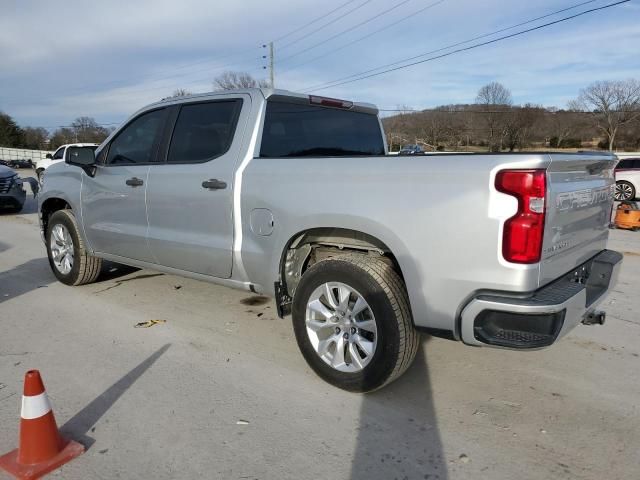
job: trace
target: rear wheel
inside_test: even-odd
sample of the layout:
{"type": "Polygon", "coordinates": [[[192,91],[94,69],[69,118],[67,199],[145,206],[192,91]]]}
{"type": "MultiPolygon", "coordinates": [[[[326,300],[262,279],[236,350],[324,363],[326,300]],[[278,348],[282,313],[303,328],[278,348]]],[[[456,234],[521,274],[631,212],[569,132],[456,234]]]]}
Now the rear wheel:
{"type": "Polygon", "coordinates": [[[417,352],[419,336],[413,326],[407,294],[402,280],[389,264],[380,259],[360,254],[352,254],[332,258],[318,262],[305,272],[297,288],[293,302],[293,325],[299,347],[307,362],[318,375],[333,385],[346,390],[357,392],[366,392],[380,388],[396,379],[410,366],[417,352]]]}
{"type": "Polygon", "coordinates": [[[634,186],[630,182],[624,181],[617,181],[615,189],[614,199],[618,201],[625,201],[632,200],[636,197],[636,192],[634,186]]]}
{"type": "Polygon", "coordinates": [[[89,254],[79,233],[78,225],[74,215],[70,210],[60,210],[53,213],[49,219],[46,236],[46,244],[49,261],[52,271],[60,282],[74,286],[95,282],[101,270],[102,260],[89,254]]]}

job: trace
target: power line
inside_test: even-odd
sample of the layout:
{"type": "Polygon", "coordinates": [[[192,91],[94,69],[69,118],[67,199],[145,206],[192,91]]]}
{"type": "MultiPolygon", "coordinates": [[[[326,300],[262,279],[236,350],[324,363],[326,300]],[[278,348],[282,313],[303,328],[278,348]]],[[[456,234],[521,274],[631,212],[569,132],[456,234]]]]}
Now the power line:
{"type": "MultiPolygon", "coordinates": [[[[279,50],[287,48],[314,34],[330,25],[334,24],[336,20],[332,20],[317,28],[297,39],[282,46],[279,46],[279,50]]],[[[344,18],[353,12],[359,9],[365,5],[371,2],[373,0],[365,0],[364,2],[358,5],[352,9],[343,14],[338,20],[340,20],[344,18]]]]}
{"type": "Polygon", "coordinates": [[[374,35],[390,28],[402,22],[436,6],[447,0],[439,0],[430,4],[394,22],[347,43],[341,46],[331,50],[312,59],[285,69],[279,73],[284,73],[310,63],[312,63],[320,59],[350,46],[374,35]]]}
{"type": "Polygon", "coordinates": [[[346,80],[376,71],[382,69],[405,63],[405,62],[420,58],[465,44],[484,38],[496,35],[496,34],[525,25],[530,24],[542,19],[573,9],[598,1],[599,0],[589,0],[544,15],[497,30],[477,36],[427,52],[384,65],[371,69],[317,85],[311,88],[321,87],[346,80]]]}
{"type": "Polygon", "coordinates": [[[345,3],[325,14],[319,17],[288,33],[276,38],[271,41],[274,42],[278,42],[285,38],[286,38],[300,31],[327,17],[346,6],[356,1],[357,0],[350,0],[345,3]]]}
{"type": "Polygon", "coordinates": [[[325,44],[368,23],[394,10],[407,3],[412,0],[402,0],[391,7],[363,21],[352,27],[346,29],[331,36],[327,39],[323,41],[303,49],[295,53],[284,58],[280,62],[286,61],[292,58],[300,55],[317,47],[325,44]]]}

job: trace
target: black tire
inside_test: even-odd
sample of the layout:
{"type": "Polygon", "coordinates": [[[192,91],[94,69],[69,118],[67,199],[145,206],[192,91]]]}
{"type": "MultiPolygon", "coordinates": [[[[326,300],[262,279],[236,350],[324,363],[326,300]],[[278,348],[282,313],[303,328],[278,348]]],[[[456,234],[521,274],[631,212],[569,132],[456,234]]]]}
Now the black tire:
{"type": "Polygon", "coordinates": [[[53,213],[48,221],[46,236],[46,248],[51,269],[58,280],[64,284],[74,286],[86,284],[94,282],[97,278],[101,270],[102,264],[102,259],[91,255],[87,251],[83,240],[79,233],[79,228],[74,215],[71,210],[60,210],[53,213]],[[62,224],[69,232],[73,240],[74,259],[72,267],[68,274],[64,274],[58,270],[53,261],[50,241],[52,229],[58,224],[62,224]]]}
{"type": "Polygon", "coordinates": [[[379,259],[364,254],[349,254],[320,261],[308,269],[303,275],[295,293],[292,308],[292,317],[294,330],[299,347],[309,366],[323,379],[336,387],[353,392],[369,392],[380,388],[398,378],[413,363],[419,344],[419,334],[414,328],[407,294],[403,281],[390,265],[379,259]],[[308,300],[316,288],[327,282],[341,282],[357,290],[370,306],[376,320],[377,332],[377,347],[369,363],[359,372],[344,372],[334,369],[323,360],[312,346],[306,327],[306,311],[308,300]]]}
{"type": "Polygon", "coordinates": [[[621,180],[616,182],[616,187],[614,197],[616,201],[633,201],[635,198],[637,193],[634,186],[630,182],[621,180]]]}

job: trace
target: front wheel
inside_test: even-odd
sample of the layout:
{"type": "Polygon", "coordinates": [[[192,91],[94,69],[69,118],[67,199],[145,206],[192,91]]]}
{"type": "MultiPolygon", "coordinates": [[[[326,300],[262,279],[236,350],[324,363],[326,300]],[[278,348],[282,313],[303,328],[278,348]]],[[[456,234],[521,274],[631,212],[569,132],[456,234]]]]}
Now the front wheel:
{"type": "Polygon", "coordinates": [[[615,188],[614,199],[617,201],[627,201],[635,199],[636,194],[634,186],[630,182],[624,181],[617,181],[615,188]]]}
{"type": "Polygon", "coordinates": [[[389,264],[381,259],[361,254],[349,254],[321,261],[309,268],[304,274],[295,293],[292,312],[294,330],[300,350],[311,368],[322,378],[333,385],[349,391],[366,392],[380,388],[396,379],[410,366],[418,350],[419,336],[413,326],[407,294],[402,280],[389,264]]]}
{"type": "Polygon", "coordinates": [[[83,240],[79,233],[79,228],[74,215],[70,210],[60,210],[53,213],[49,219],[46,235],[46,244],[48,257],[51,268],[57,279],[65,284],[74,286],[95,282],[101,270],[102,260],[87,253],[83,240]]]}

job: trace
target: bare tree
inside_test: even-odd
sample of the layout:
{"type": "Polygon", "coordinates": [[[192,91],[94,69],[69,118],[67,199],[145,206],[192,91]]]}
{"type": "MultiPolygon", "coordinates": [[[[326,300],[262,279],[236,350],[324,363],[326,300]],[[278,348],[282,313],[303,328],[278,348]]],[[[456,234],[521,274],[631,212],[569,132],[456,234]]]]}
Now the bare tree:
{"type": "Polygon", "coordinates": [[[228,71],[220,75],[214,79],[213,86],[215,90],[228,90],[259,87],[264,88],[268,87],[269,83],[265,80],[257,80],[248,73],[244,72],[238,72],[228,71]]]}
{"type": "Polygon", "coordinates": [[[82,116],[72,122],[71,127],[75,137],[74,141],[78,142],[99,143],[103,141],[109,134],[111,131],[101,126],[91,117],[82,116]]]}
{"type": "Polygon", "coordinates": [[[512,102],[512,96],[509,90],[504,86],[497,82],[492,82],[480,88],[476,98],[476,104],[482,106],[485,110],[483,113],[485,119],[488,132],[488,143],[490,151],[501,151],[504,139],[508,132],[504,121],[506,113],[510,111],[512,102]]]}
{"type": "Polygon", "coordinates": [[[24,127],[24,146],[29,149],[41,149],[43,150],[47,148],[48,144],[48,139],[49,135],[48,131],[44,128],[40,127],[24,127]]]}
{"type": "Polygon", "coordinates": [[[169,98],[176,98],[188,96],[192,95],[192,92],[182,88],[177,88],[169,98]]]}
{"type": "Polygon", "coordinates": [[[487,106],[498,106],[496,105],[509,106],[512,104],[512,96],[510,91],[505,86],[498,82],[492,82],[479,89],[476,99],[476,104],[479,104],[487,106]]]}
{"type": "Polygon", "coordinates": [[[52,135],[50,139],[50,148],[55,149],[62,145],[76,142],[76,136],[74,131],[70,128],[63,127],[56,130],[52,135]]]}
{"type": "Polygon", "coordinates": [[[526,104],[524,106],[512,108],[511,112],[505,115],[504,122],[504,128],[505,134],[504,143],[511,153],[517,148],[522,149],[529,145],[534,129],[543,117],[544,111],[543,107],[526,104]]]}
{"type": "Polygon", "coordinates": [[[606,135],[609,150],[613,151],[617,134],[621,127],[640,120],[640,81],[633,79],[622,81],[599,81],[592,84],[582,90],[577,100],[570,102],[570,107],[584,111],[593,112],[593,117],[596,127],[606,135]]]}

